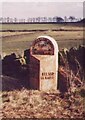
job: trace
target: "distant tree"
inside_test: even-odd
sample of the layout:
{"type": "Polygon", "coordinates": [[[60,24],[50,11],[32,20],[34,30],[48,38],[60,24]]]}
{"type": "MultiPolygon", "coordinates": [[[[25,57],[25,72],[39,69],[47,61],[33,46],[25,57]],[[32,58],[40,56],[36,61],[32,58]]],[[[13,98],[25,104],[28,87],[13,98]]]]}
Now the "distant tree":
{"type": "Polygon", "coordinates": [[[79,18],[78,17],[78,21],[81,21],[83,19],[79,18]]]}
{"type": "Polygon", "coordinates": [[[38,17],[38,21],[40,22],[40,17],[38,17]]]}
{"type": "Polygon", "coordinates": [[[32,18],[32,20],[34,23],[36,19],[34,18],[32,18]]]}
{"type": "Polygon", "coordinates": [[[32,22],[33,20],[33,18],[29,18],[28,21],[28,22],[32,22]]]}
{"type": "Polygon", "coordinates": [[[53,17],[53,22],[57,22],[56,19],[56,17],[53,17]]]}
{"type": "Polygon", "coordinates": [[[59,22],[64,22],[64,19],[61,17],[56,17],[56,21],[59,22]]]}
{"type": "Polygon", "coordinates": [[[26,21],[24,18],[23,20],[24,24],[26,21]]]}
{"type": "Polygon", "coordinates": [[[48,17],[48,22],[52,22],[53,20],[53,18],[52,17],[48,17]]]}
{"type": "Polygon", "coordinates": [[[8,16],[7,18],[7,23],[9,23],[10,22],[10,18],[8,16]]]}
{"type": "Polygon", "coordinates": [[[4,22],[3,21],[3,17],[0,17],[0,23],[4,22]]]}
{"type": "Polygon", "coordinates": [[[17,18],[14,18],[14,22],[16,23],[17,22],[17,18]]]}
{"type": "Polygon", "coordinates": [[[27,21],[28,23],[32,21],[31,18],[28,18],[27,21]]]}
{"type": "Polygon", "coordinates": [[[66,21],[67,23],[68,19],[65,15],[64,20],[65,23],[66,21]]]}
{"type": "Polygon", "coordinates": [[[47,22],[47,17],[42,18],[44,19],[44,22],[47,22]]]}
{"type": "Polygon", "coordinates": [[[40,17],[37,17],[36,20],[36,22],[40,22],[40,17]]]}
{"type": "Polygon", "coordinates": [[[10,18],[10,22],[12,23],[13,22],[13,18],[10,18]]]}
{"type": "Polygon", "coordinates": [[[4,23],[8,22],[7,21],[6,17],[5,19],[4,17],[4,23]]]}
{"type": "Polygon", "coordinates": [[[72,23],[75,19],[75,17],[74,16],[70,16],[69,19],[72,23]]]}

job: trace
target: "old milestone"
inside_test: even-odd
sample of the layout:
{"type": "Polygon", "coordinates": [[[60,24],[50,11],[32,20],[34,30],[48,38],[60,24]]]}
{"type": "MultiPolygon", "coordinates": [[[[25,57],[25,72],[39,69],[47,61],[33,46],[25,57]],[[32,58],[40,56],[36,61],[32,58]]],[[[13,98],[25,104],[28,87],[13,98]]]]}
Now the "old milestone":
{"type": "Polygon", "coordinates": [[[30,71],[29,69],[30,73],[30,88],[32,89],[36,89],[44,91],[51,90],[55,90],[57,89],[57,85],[58,69],[58,47],[57,43],[52,37],[48,36],[39,36],[38,38],[34,40],[30,49],[30,71]]]}

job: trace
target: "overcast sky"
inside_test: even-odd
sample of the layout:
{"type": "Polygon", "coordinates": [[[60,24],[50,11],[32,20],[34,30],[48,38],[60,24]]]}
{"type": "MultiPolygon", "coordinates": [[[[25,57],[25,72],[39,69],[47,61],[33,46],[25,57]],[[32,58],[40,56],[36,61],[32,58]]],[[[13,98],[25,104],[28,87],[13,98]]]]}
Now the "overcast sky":
{"type": "Polygon", "coordinates": [[[66,17],[70,16],[74,16],[80,18],[84,17],[83,16],[83,3],[81,2],[3,2],[2,5],[2,16],[5,17],[10,17],[25,18],[32,17],[36,17],[41,16],[39,17],[47,16],[45,17],[61,16],[61,17],[68,16],[66,17]]]}

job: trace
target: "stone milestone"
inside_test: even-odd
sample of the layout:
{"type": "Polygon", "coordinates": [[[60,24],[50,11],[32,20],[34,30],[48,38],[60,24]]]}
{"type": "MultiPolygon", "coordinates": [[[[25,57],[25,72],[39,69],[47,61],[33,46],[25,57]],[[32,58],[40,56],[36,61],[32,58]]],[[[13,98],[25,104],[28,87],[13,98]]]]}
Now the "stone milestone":
{"type": "Polygon", "coordinates": [[[57,43],[52,37],[48,36],[39,36],[38,38],[34,40],[30,49],[30,76],[29,81],[30,87],[31,89],[35,89],[44,91],[51,90],[56,90],[57,88],[58,82],[57,84],[58,80],[58,77],[57,79],[58,75],[58,45],[57,43]]]}

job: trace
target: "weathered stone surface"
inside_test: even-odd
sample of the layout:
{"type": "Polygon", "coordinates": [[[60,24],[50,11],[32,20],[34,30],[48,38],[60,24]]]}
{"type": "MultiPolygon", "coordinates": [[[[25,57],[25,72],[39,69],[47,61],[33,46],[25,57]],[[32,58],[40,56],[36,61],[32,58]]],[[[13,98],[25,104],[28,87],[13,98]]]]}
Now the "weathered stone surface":
{"type": "Polygon", "coordinates": [[[52,89],[56,90],[57,88],[57,82],[58,66],[58,46],[55,40],[52,38],[48,36],[41,36],[37,38],[33,43],[30,49],[30,71],[29,69],[30,73],[30,87],[34,89],[45,90],[43,91],[48,90],[52,90],[52,89]]]}

